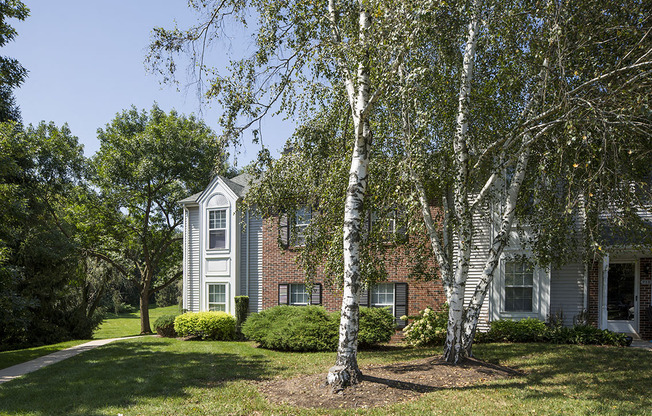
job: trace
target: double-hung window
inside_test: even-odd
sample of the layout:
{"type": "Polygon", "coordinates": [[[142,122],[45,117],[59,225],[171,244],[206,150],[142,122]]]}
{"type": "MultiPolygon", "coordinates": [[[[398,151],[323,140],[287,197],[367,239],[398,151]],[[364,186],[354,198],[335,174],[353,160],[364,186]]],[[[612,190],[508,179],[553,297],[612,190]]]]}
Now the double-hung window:
{"type": "Polygon", "coordinates": [[[394,315],[394,283],[381,283],[373,286],[371,290],[370,306],[373,307],[387,308],[394,315]]]}
{"type": "Polygon", "coordinates": [[[226,311],[227,289],[226,284],[208,284],[208,311],[226,311]]]}
{"type": "Polygon", "coordinates": [[[208,232],[209,234],[208,249],[223,249],[227,248],[227,209],[217,209],[208,211],[209,217],[209,223],[208,232]]]}
{"type": "Polygon", "coordinates": [[[309,296],[306,291],[305,284],[290,284],[290,298],[289,305],[308,305],[309,301],[309,296]]]}
{"type": "Polygon", "coordinates": [[[534,268],[528,262],[520,261],[506,261],[504,274],[505,278],[505,284],[504,293],[505,305],[504,310],[507,312],[533,312],[534,272],[534,268]]]}
{"type": "Polygon", "coordinates": [[[296,245],[299,246],[305,245],[305,230],[309,225],[311,221],[312,217],[312,211],[310,207],[301,207],[296,213],[295,219],[296,239],[296,245]]]}

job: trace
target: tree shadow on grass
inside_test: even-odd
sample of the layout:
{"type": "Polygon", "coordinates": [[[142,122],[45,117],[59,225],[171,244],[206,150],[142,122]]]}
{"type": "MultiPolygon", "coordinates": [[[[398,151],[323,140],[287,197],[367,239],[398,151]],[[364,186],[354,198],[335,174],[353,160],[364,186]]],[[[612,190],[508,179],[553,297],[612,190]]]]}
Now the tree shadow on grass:
{"type": "Polygon", "coordinates": [[[26,413],[44,415],[64,414],[69,415],[95,415],[107,407],[128,408],[143,399],[168,399],[188,396],[186,389],[196,387],[220,388],[227,382],[238,380],[256,380],[273,376],[279,371],[265,356],[240,354],[230,344],[208,343],[196,348],[187,348],[187,353],[170,342],[153,339],[134,342],[117,342],[85,353],[45,368],[8,383],[3,384],[0,388],[0,414],[19,414],[26,413]]]}
{"type": "MultiPolygon", "coordinates": [[[[501,388],[511,387],[524,390],[523,398],[578,398],[600,402],[607,400],[617,402],[628,403],[634,409],[652,408],[652,396],[649,392],[652,385],[652,351],[618,347],[584,346],[577,346],[542,344],[488,344],[476,349],[478,357],[489,362],[513,366],[526,373],[521,377],[514,378],[507,382],[501,383],[501,388]]],[[[483,388],[483,386],[474,386],[468,388],[483,388]]]]}

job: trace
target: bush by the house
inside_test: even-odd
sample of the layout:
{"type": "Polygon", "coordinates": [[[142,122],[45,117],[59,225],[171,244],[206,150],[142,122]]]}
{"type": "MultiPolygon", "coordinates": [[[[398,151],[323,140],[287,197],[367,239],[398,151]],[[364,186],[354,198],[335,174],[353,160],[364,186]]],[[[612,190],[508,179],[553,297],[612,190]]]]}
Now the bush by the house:
{"type": "Polygon", "coordinates": [[[235,296],[236,321],[236,334],[239,339],[243,338],[242,337],[242,326],[245,321],[247,317],[249,306],[249,296],[235,296]]]}
{"type": "MultiPolygon", "coordinates": [[[[395,332],[395,324],[394,317],[390,311],[386,308],[373,308],[361,307],[360,311],[358,341],[358,347],[363,348],[389,342],[392,336],[395,332]]],[[[339,324],[339,313],[336,316],[337,323],[339,324]]]]}
{"type": "MultiPolygon", "coordinates": [[[[270,308],[249,316],[242,328],[242,332],[247,338],[258,342],[261,347],[266,348],[287,351],[335,351],[338,344],[340,313],[329,313],[321,306],[303,306],[299,307],[282,305],[270,308]]],[[[383,308],[361,308],[358,345],[363,348],[389,341],[394,331],[394,318],[388,310],[383,308]]]]}
{"type": "Polygon", "coordinates": [[[182,337],[189,336],[195,336],[205,340],[233,340],[235,337],[235,318],[228,313],[219,311],[215,312],[200,312],[196,313],[190,312],[177,316],[174,322],[174,328],[177,334],[182,337]]]}
{"type": "Polygon", "coordinates": [[[517,321],[504,319],[491,322],[491,326],[488,335],[491,340],[495,342],[538,342],[546,340],[546,336],[548,332],[548,328],[545,323],[534,318],[528,318],[517,321]]]}
{"type": "Polygon", "coordinates": [[[602,330],[586,324],[569,327],[558,325],[547,325],[543,322],[532,317],[518,321],[508,320],[503,319],[492,322],[489,331],[485,333],[476,333],[475,342],[542,342],[562,344],[603,345],[626,346],[629,341],[628,336],[607,330],[602,330]]]}
{"type": "Polygon", "coordinates": [[[177,336],[176,332],[174,327],[175,319],[178,315],[171,314],[160,316],[154,323],[154,329],[157,333],[159,335],[163,337],[169,337],[173,338],[177,336]]]}
{"type": "Polygon", "coordinates": [[[261,347],[271,349],[287,351],[333,351],[337,344],[337,321],[320,306],[305,306],[299,307],[282,305],[270,308],[249,316],[242,328],[242,332],[247,338],[258,342],[261,347]]]}
{"type": "Polygon", "coordinates": [[[583,325],[576,325],[573,327],[563,327],[551,329],[546,336],[548,342],[560,344],[602,345],[625,346],[631,344],[631,338],[626,335],[621,333],[617,333],[607,330],[602,330],[590,325],[585,324],[583,325]]]}
{"type": "Polygon", "coordinates": [[[405,335],[405,339],[409,344],[418,346],[429,345],[436,345],[443,344],[446,337],[448,317],[448,309],[445,304],[445,308],[439,311],[427,308],[420,312],[418,316],[412,318],[410,323],[402,330],[405,335]]]}

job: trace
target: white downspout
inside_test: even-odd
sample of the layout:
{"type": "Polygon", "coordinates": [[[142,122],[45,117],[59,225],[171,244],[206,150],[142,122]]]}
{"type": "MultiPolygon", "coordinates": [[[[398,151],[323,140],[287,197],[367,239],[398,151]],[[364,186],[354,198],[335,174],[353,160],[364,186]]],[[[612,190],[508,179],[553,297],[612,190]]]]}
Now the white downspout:
{"type": "Polygon", "coordinates": [[[602,284],[600,290],[600,294],[599,299],[601,299],[600,316],[599,322],[601,322],[600,329],[607,329],[607,303],[608,281],[608,273],[610,261],[608,252],[603,256],[602,279],[602,284]]]}
{"type": "Polygon", "coordinates": [[[246,281],[245,296],[249,296],[250,269],[250,211],[251,210],[247,209],[246,220],[246,257],[245,261],[246,265],[246,281]]]}

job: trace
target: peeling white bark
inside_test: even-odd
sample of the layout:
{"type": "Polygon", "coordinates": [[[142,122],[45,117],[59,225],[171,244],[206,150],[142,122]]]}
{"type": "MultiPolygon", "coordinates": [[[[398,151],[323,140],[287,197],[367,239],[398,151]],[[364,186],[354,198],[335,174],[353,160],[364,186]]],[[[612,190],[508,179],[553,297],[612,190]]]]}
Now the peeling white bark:
{"type": "MultiPolygon", "coordinates": [[[[370,127],[367,115],[370,103],[370,87],[369,68],[364,60],[358,64],[357,79],[357,96],[354,96],[353,82],[345,76],[345,82],[350,100],[353,104],[353,115],[355,139],[345,203],[343,234],[344,280],[337,356],[335,365],[328,371],[327,382],[335,392],[359,382],[361,375],[357,362],[357,338],[359,327],[359,299],[362,286],[360,270],[360,250],[362,215],[362,208],[367,186],[371,139],[370,127]]],[[[365,34],[371,24],[371,14],[361,7],[359,19],[360,37],[364,43],[365,34]]]]}
{"type": "Polygon", "coordinates": [[[468,200],[469,156],[467,140],[469,104],[480,17],[480,0],[473,1],[471,17],[468,28],[467,40],[463,57],[462,76],[458,101],[457,125],[453,145],[455,156],[455,167],[457,171],[454,183],[454,204],[458,223],[457,236],[458,240],[457,261],[453,282],[450,289],[448,330],[444,350],[444,357],[448,362],[457,363],[463,358],[461,354],[464,299],[464,290],[469,268],[473,231],[472,214],[468,200]]]}

